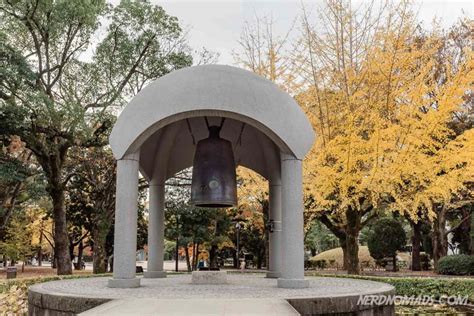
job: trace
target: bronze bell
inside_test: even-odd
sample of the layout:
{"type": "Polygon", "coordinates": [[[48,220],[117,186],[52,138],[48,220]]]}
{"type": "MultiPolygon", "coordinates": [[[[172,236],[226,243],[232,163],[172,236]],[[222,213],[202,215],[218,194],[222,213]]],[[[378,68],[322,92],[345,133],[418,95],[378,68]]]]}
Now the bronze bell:
{"type": "Polygon", "coordinates": [[[209,137],[198,142],[196,148],[193,165],[191,192],[191,204],[200,207],[207,207],[214,208],[229,207],[237,205],[236,169],[231,142],[219,137],[221,127],[217,126],[209,126],[209,137]]]}

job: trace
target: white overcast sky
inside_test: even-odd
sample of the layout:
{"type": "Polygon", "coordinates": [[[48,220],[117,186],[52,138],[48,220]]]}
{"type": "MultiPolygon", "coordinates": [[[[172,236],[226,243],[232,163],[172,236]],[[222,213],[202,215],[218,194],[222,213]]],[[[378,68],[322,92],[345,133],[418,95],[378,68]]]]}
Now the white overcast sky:
{"type": "MultiPolygon", "coordinates": [[[[195,50],[204,47],[210,50],[220,53],[218,64],[233,64],[232,51],[238,47],[238,39],[245,21],[250,21],[256,16],[273,16],[276,35],[283,35],[290,27],[292,23],[301,11],[301,0],[218,0],[210,1],[188,0],[151,0],[152,2],[161,6],[171,15],[176,16],[180,21],[182,26],[189,28],[189,43],[195,50]]],[[[440,19],[443,26],[450,26],[460,17],[465,14],[472,18],[474,10],[474,0],[415,0],[415,8],[418,12],[418,18],[428,27],[436,16],[440,19]]],[[[316,8],[323,1],[317,0],[315,1],[304,1],[306,7],[316,8]]],[[[362,1],[352,1],[357,4],[362,1]]]]}

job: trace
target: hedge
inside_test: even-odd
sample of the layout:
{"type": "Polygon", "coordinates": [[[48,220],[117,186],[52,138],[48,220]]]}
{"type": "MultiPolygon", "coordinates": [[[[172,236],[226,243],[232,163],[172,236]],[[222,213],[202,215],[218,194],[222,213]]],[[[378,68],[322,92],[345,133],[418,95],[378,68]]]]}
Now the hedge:
{"type": "MultiPolygon", "coordinates": [[[[101,274],[87,274],[67,275],[57,276],[59,275],[46,276],[26,278],[10,279],[6,279],[0,280],[0,294],[8,292],[12,286],[26,286],[28,287],[35,284],[40,283],[59,280],[72,279],[86,278],[97,277],[103,277],[112,276],[112,273],[105,273],[101,274]]],[[[179,271],[181,272],[168,271],[167,273],[168,275],[181,274],[185,274],[189,272],[185,272],[179,271]]],[[[142,275],[142,273],[137,273],[136,276],[142,275]]]]}
{"type": "Polygon", "coordinates": [[[328,277],[353,278],[387,283],[395,287],[396,293],[397,295],[408,296],[428,295],[438,299],[442,296],[468,296],[471,303],[474,303],[474,278],[432,278],[394,277],[359,276],[351,275],[327,274],[311,273],[310,275],[328,277]]]}
{"type": "Polygon", "coordinates": [[[57,275],[41,277],[22,278],[16,279],[12,279],[4,280],[0,281],[0,293],[7,293],[12,286],[30,286],[39,283],[67,279],[89,278],[92,277],[100,277],[111,276],[111,273],[105,273],[103,274],[94,274],[86,275],[88,274],[71,275],[57,276],[57,275]]]}
{"type": "Polygon", "coordinates": [[[451,255],[443,257],[439,260],[438,265],[437,272],[441,274],[450,275],[474,275],[474,256],[464,255],[451,255]]]}

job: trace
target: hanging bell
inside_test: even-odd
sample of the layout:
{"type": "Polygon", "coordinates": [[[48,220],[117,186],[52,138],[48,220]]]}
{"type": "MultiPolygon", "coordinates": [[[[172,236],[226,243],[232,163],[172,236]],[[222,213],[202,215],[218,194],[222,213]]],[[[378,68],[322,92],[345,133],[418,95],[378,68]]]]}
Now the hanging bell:
{"type": "Polygon", "coordinates": [[[236,169],[231,142],[219,137],[221,127],[217,126],[209,126],[209,137],[198,142],[196,148],[193,165],[191,192],[191,204],[195,206],[202,207],[216,208],[229,207],[237,205],[236,169]]]}

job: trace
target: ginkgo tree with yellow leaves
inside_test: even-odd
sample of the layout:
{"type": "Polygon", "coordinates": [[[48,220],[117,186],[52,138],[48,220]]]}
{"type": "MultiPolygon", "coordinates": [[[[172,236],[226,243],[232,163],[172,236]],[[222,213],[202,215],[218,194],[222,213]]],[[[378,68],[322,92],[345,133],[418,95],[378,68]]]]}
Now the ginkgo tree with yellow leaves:
{"type": "MultiPolygon", "coordinates": [[[[383,213],[395,213],[407,220],[413,226],[413,270],[420,269],[420,231],[422,222],[429,222],[432,229],[434,262],[447,254],[447,235],[459,227],[468,226],[472,211],[466,210],[473,202],[473,123],[473,73],[471,41],[469,20],[462,20],[445,32],[435,23],[428,32],[417,23],[411,1],[364,2],[355,6],[351,1],[327,0],[319,6],[303,7],[300,18],[301,32],[295,42],[286,34],[280,38],[272,33],[272,25],[259,18],[253,28],[247,24],[240,39],[240,53],[236,55],[236,63],[278,84],[293,95],[311,120],[318,138],[305,161],[305,223],[308,227],[316,219],[323,223],[338,238],[344,254],[344,265],[350,273],[359,273],[358,250],[360,230],[383,213]],[[461,218],[448,230],[447,215],[461,213],[461,218]]],[[[244,181],[253,182],[251,178],[243,177],[244,181]]]]}
{"type": "Polygon", "coordinates": [[[443,44],[443,37],[435,32],[425,35],[415,26],[407,2],[385,8],[372,21],[369,14],[360,20],[347,2],[330,1],[322,17],[330,27],[322,35],[309,25],[307,15],[304,20],[307,58],[299,57],[302,62],[302,69],[311,74],[307,90],[297,96],[299,103],[309,113],[319,137],[305,163],[305,184],[312,199],[311,211],[340,238],[345,255],[345,262],[349,273],[359,273],[358,250],[358,238],[360,230],[381,211],[395,211],[417,221],[421,213],[435,223],[439,215],[435,209],[441,205],[445,206],[463,189],[466,182],[473,179],[472,134],[469,130],[455,139],[449,126],[453,113],[461,107],[473,81],[472,56],[459,61],[457,68],[444,71],[444,78],[439,78],[438,69],[451,66],[450,60],[439,60],[439,52],[443,44]],[[375,32],[362,28],[377,25],[375,32]],[[381,17],[387,24],[380,25],[381,17]]]}

